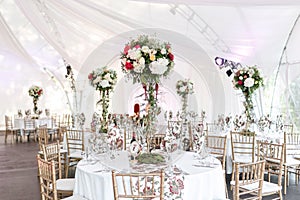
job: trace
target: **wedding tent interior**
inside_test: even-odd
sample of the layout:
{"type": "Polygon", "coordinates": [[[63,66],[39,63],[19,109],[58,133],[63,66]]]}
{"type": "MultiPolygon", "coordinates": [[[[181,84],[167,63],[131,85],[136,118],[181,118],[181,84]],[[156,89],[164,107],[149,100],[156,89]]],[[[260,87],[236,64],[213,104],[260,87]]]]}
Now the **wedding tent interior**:
{"type": "Polygon", "coordinates": [[[269,115],[273,117],[283,113],[284,119],[298,125],[299,113],[299,55],[298,46],[300,42],[299,0],[255,0],[251,1],[241,0],[207,0],[161,0],[121,0],[115,1],[77,0],[69,1],[53,0],[47,1],[41,0],[21,1],[0,0],[1,39],[0,52],[1,99],[0,110],[1,119],[0,124],[4,128],[4,115],[14,115],[19,110],[33,109],[32,99],[28,94],[28,89],[33,85],[41,86],[44,92],[38,103],[39,110],[49,109],[51,113],[84,113],[86,117],[85,127],[89,127],[93,112],[97,110],[96,103],[100,97],[98,92],[89,84],[88,75],[92,70],[106,66],[117,71],[118,78],[116,86],[112,94],[109,113],[127,113],[132,114],[134,105],[143,101],[141,84],[134,84],[126,79],[121,69],[120,53],[129,40],[143,34],[151,35],[171,44],[175,62],[174,70],[167,79],[162,79],[159,85],[159,103],[163,111],[178,111],[181,105],[180,98],[176,93],[175,83],[181,79],[190,79],[194,84],[194,92],[188,99],[189,110],[193,110],[198,113],[205,111],[208,122],[215,120],[219,114],[234,115],[243,113],[243,97],[241,92],[233,88],[231,72],[238,66],[258,66],[264,78],[264,86],[255,92],[254,101],[255,116],[269,115]],[[67,77],[66,65],[71,65],[75,83],[67,77]]]}

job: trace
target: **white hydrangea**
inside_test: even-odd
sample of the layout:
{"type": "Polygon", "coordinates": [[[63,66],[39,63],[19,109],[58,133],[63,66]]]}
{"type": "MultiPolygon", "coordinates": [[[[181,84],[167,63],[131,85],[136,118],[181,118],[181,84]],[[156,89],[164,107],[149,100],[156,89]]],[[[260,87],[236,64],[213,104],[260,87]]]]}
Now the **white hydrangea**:
{"type": "Polygon", "coordinates": [[[107,80],[102,80],[100,83],[101,87],[103,88],[110,87],[109,81],[107,80]]]}
{"type": "Polygon", "coordinates": [[[250,87],[249,88],[253,86],[254,84],[254,79],[252,78],[247,78],[244,82],[244,86],[246,87],[250,87]]]}

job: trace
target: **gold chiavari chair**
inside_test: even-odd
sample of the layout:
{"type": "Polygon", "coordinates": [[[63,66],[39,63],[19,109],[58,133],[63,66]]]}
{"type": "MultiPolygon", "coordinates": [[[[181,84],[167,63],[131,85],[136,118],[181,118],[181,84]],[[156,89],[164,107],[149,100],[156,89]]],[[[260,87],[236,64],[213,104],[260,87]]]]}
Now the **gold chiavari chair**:
{"type": "Polygon", "coordinates": [[[279,196],[276,198],[272,198],[282,200],[282,182],[283,166],[284,160],[285,144],[278,144],[258,141],[257,146],[257,152],[258,160],[265,160],[265,170],[267,171],[268,175],[268,181],[264,181],[263,184],[262,192],[262,196],[267,196],[276,194],[279,196]],[[271,175],[276,176],[277,176],[277,182],[272,184],[271,180],[271,175]]]}
{"type": "Polygon", "coordinates": [[[224,174],[225,187],[226,195],[228,198],[228,193],[226,183],[226,172],[225,172],[227,149],[227,136],[208,135],[206,135],[206,143],[208,150],[210,154],[211,155],[215,157],[219,160],[220,160],[224,174]]]}
{"type": "MultiPolygon", "coordinates": [[[[255,133],[253,132],[249,132],[245,131],[237,132],[231,131],[230,134],[231,143],[232,157],[232,168],[233,170],[235,169],[234,165],[237,163],[250,163],[255,161],[255,133]]],[[[234,171],[232,173],[232,180],[234,180],[234,175],[235,175],[234,171]]]]}
{"type": "Polygon", "coordinates": [[[76,166],[79,161],[83,158],[84,150],[84,134],[82,130],[68,130],[64,133],[66,134],[67,148],[68,155],[67,158],[68,158],[67,165],[66,173],[68,176],[69,168],[70,167],[76,166]]]}
{"type": "MultiPolygon", "coordinates": [[[[16,137],[16,141],[19,133],[20,133],[20,129],[16,128],[14,128],[12,121],[12,117],[5,115],[5,128],[6,126],[5,133],[5,144],[7,141],[8,135],[11,135],[11,143],[13,143],[14,139],[14,137],[16,137]]],[[[22,140],[22,135],[20,138],[21,142],[22,140]]]]}
{"type": "Polygon", "coordinates": [[[284,132],[284,142],[286,146],[285,151],[284,162],[283,167],[284,165],[284,194],[286,194],[286,190],[289,185],[289,173],[294,173],[295,175],[295,180],[297,185],[298,181],[298,177],[300,168],[300,133],[295,133],[297,132],[290,133],[284,132]]]}
{"type": "MultiPolygon", "coordinates": [[[[41,199],[44,200],[58,200],[58,194],[59,192],[57,188],[59,188],[59,184],[56,179],[56,175],[55,164],[54,160],[49,162],[37,156],[39,178],[40,188],[41,199]]],[[[85,198],[77,195],[73,196],[70,196],[66,198],[60,199],[63,200],[86,200],[85,198]]]]}
{"type": "Polygon", "coordinates": [[[36,135],[36,131],[35,120],[33,119],[24,118],[24,130],[25,136],[26,134],[29,142],[30,140],[30,135],[33,134],[34,139],[35,143],[37,139],[36,135]]]}
{"type": "Polygon", "coordinates": [[[220,132],[218,124],[214,122],[209,123],[208,121],[205,125],[205,131],[206,135],[214,135],[219,134],[219,130],[220,132]]]}
{"type": "Polygon", "coordinates": [[[116,173],[113,169],[112,174],[112,178],[114,195],[114,199],[117,200],[125,198],[130,199],[151,199],[156,198],[162,200],[164,199],[164,171],[148,173],[116,173]]]}
{"type": "Polygon", "coordinates": [[[47,125],[41,125],[43,126],[39,126],[37,130],[37,131],[39,146],[40,151],[42,151],[42,145],[47,145],[48,143],[48,138],[47,125]]]}
{"type": "Polygon", "coordinates": [[[242,163],[237,163],[236,162],[234,171],[235,175],[235,179],[231,182],[231,184],[233,188],[233,200],[247,199],[248,200],[261,200],[262,198],[262,192],[264,177],[265,163],[264,159],[263,161],[252,162],[248,163],[240,164],[242,163]]]}

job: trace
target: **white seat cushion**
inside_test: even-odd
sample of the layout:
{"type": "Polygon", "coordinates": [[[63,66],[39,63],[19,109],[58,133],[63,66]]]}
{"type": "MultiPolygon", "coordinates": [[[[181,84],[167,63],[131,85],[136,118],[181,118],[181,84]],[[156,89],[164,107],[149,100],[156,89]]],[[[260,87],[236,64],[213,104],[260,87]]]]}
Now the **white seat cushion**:
{"type": "Polygon", "coordinates": [[[239,163],[248,163],[252,162],[252,157],[249,155],[239,155],[235,156],[234,162],[239,163]]]}
{"type": "Polygon", "coordinates": [[[89,200],[81,196],[77,195],[74,195],[66,198],[60,199],[63,200],[89,200]]]}
{"type": "Polygon", "coordinates": [[[73,153],[72,151],[68,157],[73,158],[80,158],[78,159],[83,158],[83,152],[81,151],[74,151],[73,153]]]}
{"type": "Polygon", "coordinates": [[[293,166],[300,165],[300,160],[296,159],[291,156],[287,156],[285,165],[288,166],[293,166]]]}
{"type": "MultiPolygon", "coordinates": [[[[281,186],[278,186],[278,184],[272,183],[265,181],[263,182],[262,193],[263,197],[265,195],[263,194],[268,194],[278,192],[280,189],[281,191],[281,186]]],[[[258,188],[258,182],[255,183],[243,186],[240,187],[247,190],[254,190],[252,189],[258,188]]]]}
{"type": "Polygon", "coordinates": [[[75,183],[75,179],[73,178],[66,178],[64,179],[58,179],[56,182],[56,187],[58,191],[73,191],[75,183]]]}

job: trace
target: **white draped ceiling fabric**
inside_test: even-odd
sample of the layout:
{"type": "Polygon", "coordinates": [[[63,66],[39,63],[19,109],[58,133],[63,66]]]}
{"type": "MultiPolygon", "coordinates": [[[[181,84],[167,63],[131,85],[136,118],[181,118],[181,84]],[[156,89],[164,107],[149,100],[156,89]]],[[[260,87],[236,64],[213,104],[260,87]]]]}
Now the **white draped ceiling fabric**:
{"type": "MultiPolygon", "coordinates": [[[[111,111],[118,113],[132,112],[130,104],[140,101],[135,98],[139,91],[140,86],[126,82],[120,68],[119,53],[131,38],[143,33],[154,35],[163,40],[171,42],[175,56],[175,70],[169,79],[163,80],[161,86],[164,92],[170,93],[169,98],[161,101],[179,101],[175,91],[175,84],[178,79],[189,78],[196,84],[195,92],[190,99],[190,109],[200,112],[205,109],[209,120],[215,119],[218,114],[240,113],[242,109],[242,99],[237,91],[233,89],[230,78],[214,64],[215,57],[219,56],[245,65],[257,65],[262,71],[265,77],[266,85],[258,94],[256,100],[257,114],[267,114],[273,109],[275,114],[282,111],[282,101],[281,97],[287,89],[289,84],[298,77],[300,66],[299,46],[300,42],[300,25],[297,19],[300,13],[300,2],[296,0],[153,0],[120,0],[116,1],[106,0],[0,0],[0,89],[1,95],[0,114],[3,118],[0,123],[3,127],[5,114],[16,114],[18,109],[26,110],[32,108],[32,99],[28,95],[28,88],[34,84],[41,86],[45,92],[38,104],[39,108],[47,108],[56,113],[73,112],[85,112],[89,123],[91,114],[95,109],[95,102],[99,96],[89,84],[86,75],[93,69],[106,65],[117,70],[119,78],[117,87],[112,97],[111,111]],[[65,77],[66,71],[63,59],[72,66],[76,79],[77,93],[76,104],[69,82],[65,77]]],[[[172,103],[174,109],[178,108],[179,103],[172,103]]]]}

